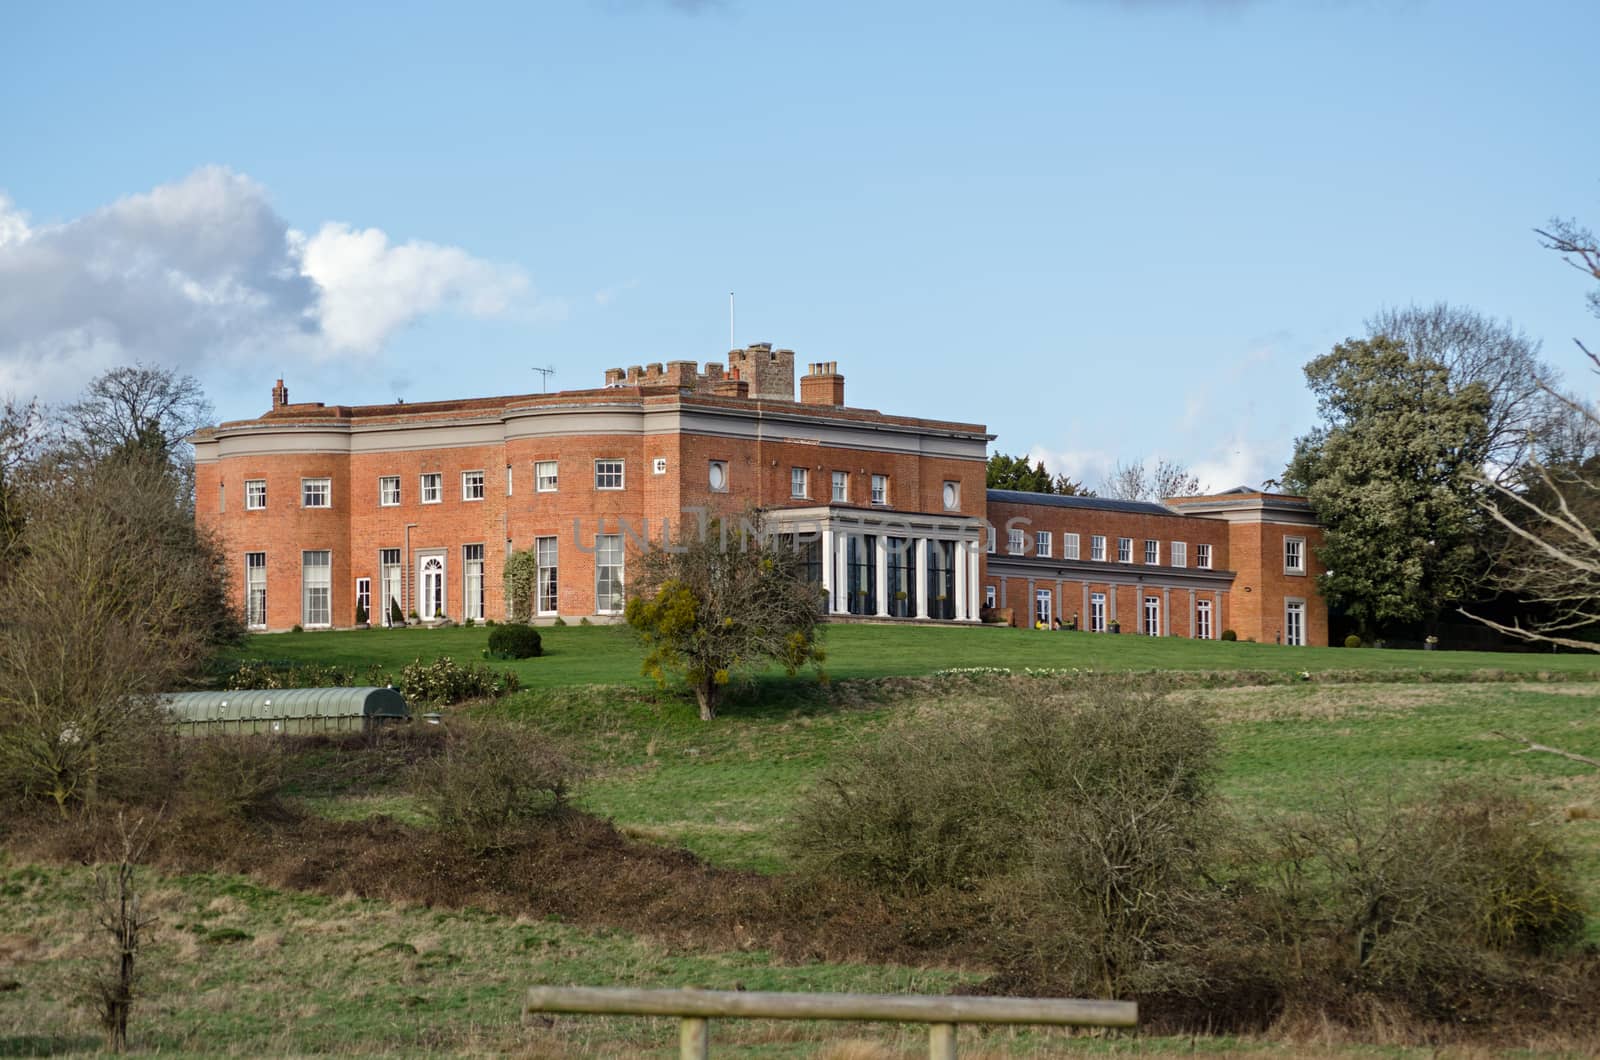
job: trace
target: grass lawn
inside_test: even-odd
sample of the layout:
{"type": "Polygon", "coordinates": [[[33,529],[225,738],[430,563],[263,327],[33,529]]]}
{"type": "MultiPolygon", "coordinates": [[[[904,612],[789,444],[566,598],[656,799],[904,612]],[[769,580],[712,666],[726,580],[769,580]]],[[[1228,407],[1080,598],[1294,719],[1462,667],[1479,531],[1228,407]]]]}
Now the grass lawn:
{"type": "MultiPolygon", "coordinates": [[[[1514,755],[1515,746],[1488,734],[1502,728],[1590,755],[1600,755],[1600,686],[1581,679],[1600,674],[1600,659],[1592,655],[1324,649],[1005,629],[835,625],[826,629],[830,675],[842,679],[927,674],[944,668],[986,666],[1120,670],[1201,670],[1225,673],[1362,672],[1363,681],[1346,685],[1315,682],[1195,691],[1222,725],[1225,755],[1223,791],[1243,814],[1302,809],[1346,786],[1369,793],[1428,792],[1447,780],[1486,777],[1573,808],[1586,855],[1600,871],[1600,825],[1582,815],[1596,811],[1597,775],[1579,764],[1544,755],[1514,755]],[[1461,684],[1447,679],[1485,670],[1528,677],[1528,683],[1461,684]]],[[[898,692],[845,682],[824,690],[810,677],[791,682],[769,675],[748,687],[717,724],[702,724],[684,696],[658,691],[637,673],[638,646],[624,628],[568,626],[544,629],[546,656],[512,663],[528,689],[496,706],[578,746],[593,772],[582,789],[580,803],[642,836],[686,847],[717,863],[777,872],[785,867],[776,835],[795,797],[845,745],[872,737],[910,704],[932,709],[989,695],[985,678],[945,681],[898,692]]],[[[462,660],[480,659],[487,630],[453,628],[253,636],[245,649],[254,658],[398,666],[414,658],[448,653],[462,660]]],[[[377,799],[361,806],[330,800],[323,811],[340,817],[383,811],[407,817],[405,800],[377,799]]]]}
{"type": "MultiPolygon", "coordinates": [[[[1364,799],[1424,797],[1451,780],[1474,779],[1539,797],[1548,802],[1580,859],[1592,908],[1600,911],[1600,772],[1555,756],[1521,754],[1490,731],[1500,729],[1600,757],[1600,693],[1594,657],[1332,650],[987,629],[838,626],[828,629],[829,671],[837,678],[890,678],[880,681],[758,680],[740,691],[717,722],[700,723],[690,699],[655,689],[637,675],[638,650],[626,631],[593,626],[547,630],[547,657],[512,664],[529,687],[481,710],[503,712],[571,744],[590,770],[579,802],[636,834],[691,849],[715,863],[774,871],[785,868],[779,833],[797,798],[829,763],[913,711],[951,716],[1079,677],[920,676],[943,668],[979,666],[1217,671],[1219,676],[1170,694],[1196,700],[1217,723],[1224,753],[1221,788],[1232,809],[1244,815],[1307,810],[1342,790],[1364,799]],[[1506,670],[1519,676],[1483,684],[1438,679],[1470,669],[1506,670]],[[1297,671],[1339,671],[1319,680],[1283,680],[1297,671]]],[[[162,919],[153,932],[145,997],[133,1018],[134,1049],[172,1055],[350,1053],[507,1054],[539,1057],[673,1055],[674,1024],[661,1020],[563,1016],[524,1028],[517,1019],[521,989],[533,983],[940,993],[963,979],[949,970],[856,965],[781,965],[762,951],[692,952],[651,939],[562,923],[278,892],[234,877],[150,877],[150,908],[162,919]]],[[[97,1027],[80,998],[82,975],[103,950],[86,919],[87,870],[10,864],[1,848],[0,1056],[91,1053],[99,1047],[97,1027]]],[[[963,1056],[1144,1054],[1413,1055],[1396,1048],[1329,1049],[1238,1039],[1073,1038],[1049,1031],[964,1029],[963,1056]]],[[[923,1052],[921,1028],[753,1022],[714,1025],[717,1055],[886,1060],[923,1052]]],[[[486,630],[451,629],[258,636],[243,649],[248,658],[391,666],[442,654],[478,661],[486,630]]],[[[411,815],[409,796],[381,785],[375,791],[319,791],[312,802],[330,816],[411,815]]],[[[1590,938],[1600,942],[1600,920],[1591,917],[1590,938]]]]}
{"type": "MultiPolygon", "coordinates": [[[[1449,674],[1486,670],[1533,674],[1556,673],[1592,676],[1600,672],[1600,654],[1501,653],[1281,647],[1277,645],[1198,641],[1174,638],[982,628],[839,624],[825,626],[826,670],[833,679],[925,675],[950,667],[1085,668],[1098,670],[1311,671],[1357,670],[1449,674]]],[[[313,661],[364,668],[375,663],[397,668],[413,660],[449,655],[462,662],[482,661],[489,631],[483,627],[264,634],[251,636],[236,658],[290,661],[313,661]]],[[[639,672],[640,649],[628,630],[620,627],[569,626],[541,628],[546,654],[538,659],[493,663],[517,672],[526,688],[594,684],[646,685],[639,672]]]]}
{"type": "MultiPolygon", "coordinates": [[[[863,965],[780,965],[762,951],[687,953],[624,933],[582,930],[558,922],[496,916],[471,910],[440,911],[281,892],[236,877],[205,875],[167,877],[141,874],[146,911],[158,917],[140,961],[144,977],[130,1020],[130,1053],[183,1057],[291,1055],[513,1055],[530,1058],[676,1056],[676,1020],[566,1015],[520,1023],[522,992],[535,984],[848,992],[945,994],[964,979],[951,971],[863,965]]],[[[93,883],[88,869],[9,865],[0,860],[0,887],[7,913],[0,953],[0,1056],[95,1055],[101,1038],[83,990],[85,976],[107,964],[107,950],[85,912],[93,883]]],[[[1360,1047],[1330,1048],[1226,1037],[1140,1038],[1115,1032],[1076,1037],[1062,1030],[962,1027],[961,1055],[983,1060],[1014,1056],[1114,1055],[1437,1056],[1434,1050],[1360,1047]]],[[[715,1056],[895,1060],[926,1055],[925,1029],[918,1025],[759,1021],[712,1021],[715,1056]]]]}
{"type": "MultiPolygon", "coordinates": [[[[1600,689],[1586,683],[1501,682],[1485,684],[1368,683],[1330,684],[1313,682],[1179,691],[1175,695],[1197,699],[1217,722],[1223,748],[1222,794],[1244,816],[1306,810],[1347,790],[1358,798],[1423,797],[1450,781],[1476,780],[1511,788],[1550,803],[1566,825],[1591,881],[1591,906],[1600,912],[1600,771],[1551,755],[1514,754],[1518,746],[1490,734],[1502,729],[1592,756],[1600,756],[1600,689]]],[[[736,705],[717,723],[700,723],[690,705],[669,698],[596,689],[520,694],[503,709],[582,748],[596,773],[582,788],[580,803],[640,835],[687,847],[718,863],[778,872],[785,866],[778,834],[795,797],[846,747],[873,738],[905,711],[965,711],[1005,692],[995,683],[978,678],[925,682],[883,700],[736,705]]],[[[1590,930],[1600,940],[1600,918],[1590,930]]]]}

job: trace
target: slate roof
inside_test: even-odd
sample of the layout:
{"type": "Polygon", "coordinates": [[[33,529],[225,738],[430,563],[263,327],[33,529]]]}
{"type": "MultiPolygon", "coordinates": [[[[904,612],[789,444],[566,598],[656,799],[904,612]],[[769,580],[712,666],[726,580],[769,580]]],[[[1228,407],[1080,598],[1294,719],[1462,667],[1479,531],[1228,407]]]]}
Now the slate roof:
{"type": "Polygon", "coordinates": [[[1039,493],[1011,490],[989,489],[986,494],[989,502],[1033,504],[1053,507],[1111,511],[1134,514],[1171,516],[1179,513],[1159,503],[1105,498],[1039,493]]]}

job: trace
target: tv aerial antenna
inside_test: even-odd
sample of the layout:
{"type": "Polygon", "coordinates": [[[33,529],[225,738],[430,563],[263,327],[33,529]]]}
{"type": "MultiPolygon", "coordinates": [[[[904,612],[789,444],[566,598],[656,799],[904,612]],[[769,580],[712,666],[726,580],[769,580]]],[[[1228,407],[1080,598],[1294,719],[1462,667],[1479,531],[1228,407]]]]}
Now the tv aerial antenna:
{"type": "Polygon", "coordinates": [[[542,379],[541,388],[542,392],[548,392],[548,381],[550,376],[556,371],[552,365],[548,367],[535,367],[530,369],[541,374],[542,379]]]}

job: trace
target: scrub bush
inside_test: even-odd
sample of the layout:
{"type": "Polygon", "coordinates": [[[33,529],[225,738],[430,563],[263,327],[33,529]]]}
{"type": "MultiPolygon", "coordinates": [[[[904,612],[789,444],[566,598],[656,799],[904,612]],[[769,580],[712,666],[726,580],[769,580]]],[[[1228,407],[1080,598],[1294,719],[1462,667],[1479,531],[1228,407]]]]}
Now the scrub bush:
{"type": "Polygon", "coordinates": [[[482,855],[514,844],[519,827],[554,817],[566,809],[576,770],[569,758],[542,736],[524,728],[503,724],[457,722],[451,726],[442,752],[411,769],[410,786],[423,812],[436,827],[459,838],[471,851],[482,855]]]}
{"type": "Polygon", "coordinates": [[[281,812],[280,794],[284,784],[286,756],[282,739],[262,735],[198,737],[184,742],[182,750],[184,791],[190,812],[206,816],[248,820],[259,820],[281,812]]]}

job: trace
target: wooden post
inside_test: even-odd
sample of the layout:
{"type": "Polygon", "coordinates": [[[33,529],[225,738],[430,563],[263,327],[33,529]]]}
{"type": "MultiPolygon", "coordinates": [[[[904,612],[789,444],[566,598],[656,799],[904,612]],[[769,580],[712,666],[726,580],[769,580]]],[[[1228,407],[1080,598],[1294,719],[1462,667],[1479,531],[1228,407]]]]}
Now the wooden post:
{"type": "Polygon", "coordinates": [[[931,1023],[929,1027],[929,1060],[957,1060],[956,1034],[958,1025],[952,1023],[931,1023]]]}
{"type": "Polygon", "coordinates": [[[708,1060],[709,1052],[709,1026],[707,1018],[685,1017],[680,1020],[680,1060],[708,1060]]]}

